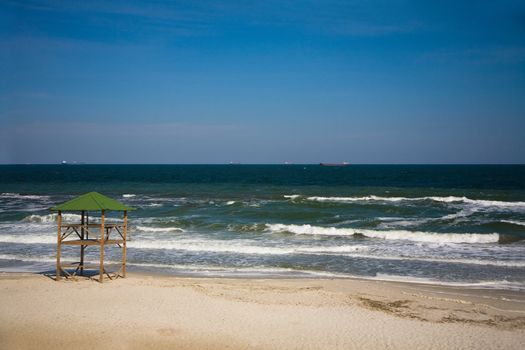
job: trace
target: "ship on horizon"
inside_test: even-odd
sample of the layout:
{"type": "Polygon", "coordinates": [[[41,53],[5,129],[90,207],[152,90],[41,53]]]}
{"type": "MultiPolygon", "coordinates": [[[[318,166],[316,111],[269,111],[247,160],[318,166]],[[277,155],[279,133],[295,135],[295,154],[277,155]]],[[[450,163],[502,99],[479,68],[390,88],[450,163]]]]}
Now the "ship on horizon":
{"type": "Polygon", "coordinates": [[[350,164],[349,162],[335,163],[324,163],[322,162],[318,165],[323,166],[334,166],[338,167],[345,166],[349,166],[350,164]]]}

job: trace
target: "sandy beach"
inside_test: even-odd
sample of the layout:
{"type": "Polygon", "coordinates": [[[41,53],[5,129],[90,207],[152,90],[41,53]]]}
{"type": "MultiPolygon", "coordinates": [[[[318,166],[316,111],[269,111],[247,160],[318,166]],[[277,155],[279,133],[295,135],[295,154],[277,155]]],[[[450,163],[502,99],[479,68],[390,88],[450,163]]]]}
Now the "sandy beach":
{"type": "Polygon", "coordinates": [[[151,349],[364,350],[525,350],[525,1],[199,1],[139,0],[101,1],[9,0],[0,2],[0,229],[0,350],[147,350],[151,349]]]}
{"type": "Polygon", "coordinates": [[[132,274],[127,278],[102,284],[89,280],[55,282],[48,276],[26,273],[2,273],[0,277],[0,343],[2,349],[155,349],[167,348],[188,349],[348,349],[463,349],[472,348],[495,349],[518,349],[525,341],[525,295],[520,292],[496,290],[479,290],[429,285],[344,279],[250,279],[188,278],[132,274]]]}

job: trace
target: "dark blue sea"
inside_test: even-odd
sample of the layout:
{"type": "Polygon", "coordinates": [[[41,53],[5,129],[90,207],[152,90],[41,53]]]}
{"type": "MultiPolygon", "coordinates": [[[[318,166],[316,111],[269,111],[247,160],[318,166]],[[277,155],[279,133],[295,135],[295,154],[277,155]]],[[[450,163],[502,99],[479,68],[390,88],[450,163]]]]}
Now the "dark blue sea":
{"type": "MultiPolygon", "coordinates": [[[[88,191],[97,191],[136,208],[130,215],[130,241],[128,245],[129,270],[167,273],[175,275],[340,278],[360,278],[446,284],[487,288],[525,289],[525,165],[353,165],[342,167],[328,167],[317,165],[1,165],[0,170],[0,269],[4,271],[49,271],[53,269],[56,245],[56,218],[49,208],[88,191]]],[[[107,248],[106,253],[110,262],[120,260],[120,250],[107,248]]],[[[64,255],[72,261],[78,261],[77,251],[65,248],[64,255]]],[[[72,222],[79,220],[77,213],[65,215],[65,221],[72,222]]],[[[88,249],[88,260],[97,260],[98,251],[88,249]]]]}

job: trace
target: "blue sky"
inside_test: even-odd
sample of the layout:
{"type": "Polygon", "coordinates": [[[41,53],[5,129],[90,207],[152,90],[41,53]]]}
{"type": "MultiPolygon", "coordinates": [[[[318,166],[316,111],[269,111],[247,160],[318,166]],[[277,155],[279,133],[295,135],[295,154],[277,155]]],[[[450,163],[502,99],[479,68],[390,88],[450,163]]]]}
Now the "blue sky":
{"type": "Polygon", "coordinates": [[[356,163],[525,163],[525,3],[521,1],[203,1],[6,1],[0,3],[0,163],[55,163],[64,160],[97,163],[263,163],[341,161],[356,163]]]}

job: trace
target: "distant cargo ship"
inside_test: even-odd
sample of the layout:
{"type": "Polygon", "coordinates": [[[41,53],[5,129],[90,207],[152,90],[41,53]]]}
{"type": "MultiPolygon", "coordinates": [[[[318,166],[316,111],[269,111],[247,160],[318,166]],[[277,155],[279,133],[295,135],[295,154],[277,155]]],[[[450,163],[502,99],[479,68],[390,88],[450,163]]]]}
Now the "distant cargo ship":
{"type": "Polygon", "coordinates": [[[320,163],[321,166],[348,166],[351,164],[347,162],[343,162],[341,163],[320,163]]]}
{"type": "Polygon", "coordinates": [[[87,163],[84,162],[80,162],[74,161],[71,163],[69,163],[65,160],[64,160],[59,164],[64,165],[83,165],[87,163]]]}

